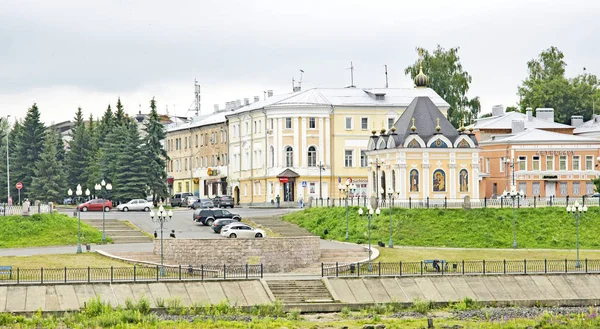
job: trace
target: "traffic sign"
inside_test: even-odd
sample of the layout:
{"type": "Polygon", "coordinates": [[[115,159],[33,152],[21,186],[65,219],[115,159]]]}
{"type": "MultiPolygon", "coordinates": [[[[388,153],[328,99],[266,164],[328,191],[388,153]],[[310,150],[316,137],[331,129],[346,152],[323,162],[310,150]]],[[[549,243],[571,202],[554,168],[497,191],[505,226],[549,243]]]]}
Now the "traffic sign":
{"type": "Polygon", "coordinates": [[[302,187],[306,187],[307,186],[307,182],[306,181],[302,181],[302,187]]]}
{"type": "Polygon", "coordinates": [[[19,183],[16,183],[16,188],[19,190],[23,188],[23,184],[21,182],[17,182],[19,183]]]}

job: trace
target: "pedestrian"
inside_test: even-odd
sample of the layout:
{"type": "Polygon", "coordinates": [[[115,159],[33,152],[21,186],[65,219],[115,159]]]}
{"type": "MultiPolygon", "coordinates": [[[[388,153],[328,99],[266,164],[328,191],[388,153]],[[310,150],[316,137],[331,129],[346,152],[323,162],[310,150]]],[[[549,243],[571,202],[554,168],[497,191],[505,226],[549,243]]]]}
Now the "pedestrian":
{"type": "Polygon", "coordinates": [[[154,231],[154,238],[157,238],[158,236],[156,231],[154,231]]]}
{"type": "Polygon", "coordinates": [[[300,208],[303,208],[304,203],[303,198],[303,197],[301,194],[299,197],[299,204],[300,208]]]}
{"type": "Polygon", "coordinates": [[[280,208],[280,196],[278,195],[277,194],[276,199],[277,208],[280,208]]]}
{"type": "Polygon", "coordinates": [[[170,234],[171,239],[172,238],[176,238],[175,233],[175,232],[173,229],[170,234]]]}

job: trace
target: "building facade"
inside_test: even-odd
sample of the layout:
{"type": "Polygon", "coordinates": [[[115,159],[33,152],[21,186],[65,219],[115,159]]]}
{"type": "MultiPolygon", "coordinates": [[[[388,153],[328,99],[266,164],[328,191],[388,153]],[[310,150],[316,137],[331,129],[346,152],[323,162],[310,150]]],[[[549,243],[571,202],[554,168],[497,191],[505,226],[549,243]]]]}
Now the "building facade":
{"type": "Polygon", "coordinates": [[[231,158],[229,169],[229,181],[232,194],[237,202],[254,204],[275,202],[278,196],[282,202],[295,202],[299,200],[339,197],[338,183],[351,177],[358,188],[356,194],[366,196],[367,186],[366,154],[369,134],[373,126],[391,127],[416,96],[428,96],[445,112],[450,106],[431,89],[374,89],[342,88],[324,89],[318,88],[270,97],[243,107],[227,115],[229,134],[229,151],[231,158]]]}
{"type": "Polygon", "coordinates": [[[167,173],[169,177],[169,187],[172,195],[177,193],[188,192],[200,197],[212,197],[227,194],[228,146],[228,130],[224,112],[209,115],[197,116],[189,123],[172,126],[167,130],[166,147],[169,158],[167,169],[167,173]]]}

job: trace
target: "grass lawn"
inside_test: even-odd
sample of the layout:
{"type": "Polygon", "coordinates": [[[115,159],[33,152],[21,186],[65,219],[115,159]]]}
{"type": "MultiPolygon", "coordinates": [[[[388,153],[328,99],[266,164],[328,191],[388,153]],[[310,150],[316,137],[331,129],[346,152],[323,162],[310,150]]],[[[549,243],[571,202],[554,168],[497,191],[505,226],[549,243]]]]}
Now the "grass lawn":
{"type": "Polygon", "coordinates": [[[45,268],[62,268],[66,267],[71,268],[100,267],[108,267],[112,266],[119,267],[132,267],[133,265],[128,263],[108,258],[93,252],[80,254],[75,254],[75,247],[73,250],[73,254],[55,254],[45,255],[23,256],[10,256],[0,257],[0,266],[13,266],[13,268],[31,268],[38,269],[42,267],[45,268]]]}
{"type": "MultiPolygon", "coordinates": [[[[511,248],[513,239],[513,218],[511,209],[474,209],[470,210],[458,209],[396,209],[392,213],[393,245],[474,248],[511,248]]],[[[562,208],[545,207],[537,208],[517,209],[517,239],[519,248],[562,249],[574,249],[576,237],[575,230],[575,219],[562,208]]],[[[283,219],[299,225],[313,233],[329,239],[344,241],[346,229],[345,208],[312,208],[284,215],[283,219]],[[324,235],[326,229],[328,234],[324,235]]],[[[587,249],[600,249],[600,208],[592,207],[580,220],[580,247],[587,249]]],[[[349,207],[349,241],[359,243],[367,243],[368,220],[366,216],[358,217],[358,207],[349,207]]],[[[375,244],[380,240],[388,244],[390,228],[390,213],[388,209],[383,209],[380,216],[373,216],[371,223],[371,241],[375,244]]]]}
{"type": "MultiPolygon", "coordinates": [[[[77,243],[78,227],[78,219],[62,214],[52,213],[54,214],[37,214],[30,216],[12,216],[0,217],[0,248],[12,248],[63,245],[74,245],[77,243]]],[[[101,243],[102,232],[81,221],[81,238],[82,244],[89,243],[101,243]]]]}

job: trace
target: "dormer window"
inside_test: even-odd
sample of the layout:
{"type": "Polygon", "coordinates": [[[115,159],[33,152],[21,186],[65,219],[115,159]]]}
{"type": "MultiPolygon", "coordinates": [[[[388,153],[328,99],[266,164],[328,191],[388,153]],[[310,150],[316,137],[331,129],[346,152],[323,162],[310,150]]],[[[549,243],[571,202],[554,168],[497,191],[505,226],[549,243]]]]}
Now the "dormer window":
{"type": "Polygon", "coordinates": [[[383,93],[379,93],[375,94],[375,100],[385,100],[385,94],[383,93]]]}

